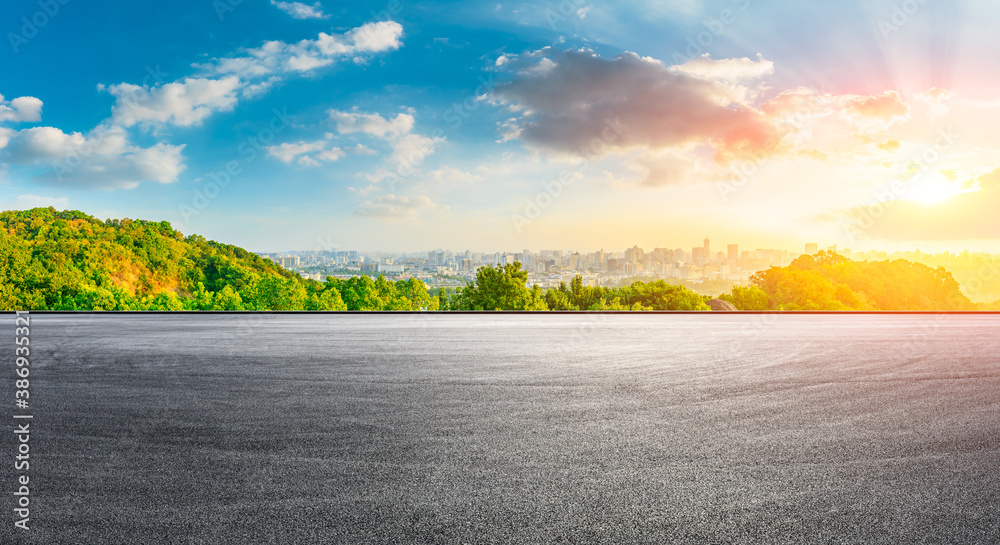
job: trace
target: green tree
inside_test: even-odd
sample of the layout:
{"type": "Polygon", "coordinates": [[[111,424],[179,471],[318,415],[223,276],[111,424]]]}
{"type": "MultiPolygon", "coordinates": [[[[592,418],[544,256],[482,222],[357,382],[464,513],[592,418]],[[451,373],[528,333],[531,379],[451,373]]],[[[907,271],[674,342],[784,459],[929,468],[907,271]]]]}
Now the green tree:
{"type": "Polygon", "coordinates": [[[752,311],[761,311],[770,309],[770,304],[768,296],[766,292],[758,286],[754,285],[748,286],[734,286],[729,294],[722,294],[718,298],[730,302],[739,310],[752,311]]]}
{"type": "Polygon", "coordinates": [[[380,298],[374,281],[369,276],[361,276],[359,277],[353,277],[343,282],[343,288],[341,292],[343,299],[347,306],[348,310],[357,311],[373,311],[382,309],[382,302],[380,298]]]}
{"type": "Polygon", "coordinates": [[[238,292],[231,285],[225,285],[221,290],[214,295],[214,310],[238,311],[245,310],[242,300],[238,292]]]}
{"type": "Polygon", "coordinates": [[[550,310],[580,310],[573,300],[575,298],[566,285],[565,282],[561,282],[559,288],[548,290],[545,295],[545,303],[550,310]]]}
{"type": "Polygon", "coordinates": [[[526,287],[528,273],[522,269],[519,261],[505,265],[481,267],[477,270],[476,279],[460,291],[452,307],[457,310],[548,310],[539,288],[530,289],[526,287]]]}

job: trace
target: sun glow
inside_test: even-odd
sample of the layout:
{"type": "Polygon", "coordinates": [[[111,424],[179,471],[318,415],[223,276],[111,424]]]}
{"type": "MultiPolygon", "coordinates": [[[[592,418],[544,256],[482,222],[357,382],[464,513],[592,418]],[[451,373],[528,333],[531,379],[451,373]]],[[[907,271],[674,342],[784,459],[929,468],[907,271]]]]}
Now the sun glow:
{"type": "Polygon", "coordinates": [[[908,198],[922,203],[928,205],[938,204],[947,200],[954,195],[961,192],[961,189],[954,183],[939,174],[928,176],[912,183],[907,193],[908,198]]]}

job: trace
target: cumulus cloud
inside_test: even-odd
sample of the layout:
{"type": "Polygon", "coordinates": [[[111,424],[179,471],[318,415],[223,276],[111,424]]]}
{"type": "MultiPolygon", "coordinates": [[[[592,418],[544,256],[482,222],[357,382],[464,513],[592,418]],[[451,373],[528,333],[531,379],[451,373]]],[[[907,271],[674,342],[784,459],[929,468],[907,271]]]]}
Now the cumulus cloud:
{"type": "Polygon", "coordinates": [[[397,136],[408,133],[413,129],[415,120],[412,115],[401,113],[390,119],[384,118],[377,114],[329,110],[329,117],[336,125],[337,130],[340,134],[363,133],[381,138],[397,136]]]}
{"type": "Polygon", "coordinates": [[[279,41],[267,41],[261,47],[242,50],[245,55],[216,59],[211,62],[194,65],[206,76],[219,76],[234,75],[247,80],[282,74],[307,72],[330,65],[344,58],[363,60],[365,55],[395,50],[402,46],[401,40],[403,32],[402,25],[393,21],[382,21],[363,25],[344,34],[332,35],[321,32],[315,40],[306,39],[292,44],[279,41]]]}
{"type": "Polygon", "coordinates": [[[107,91],[117,99],[112,109],[113,119],[119,124],[127,127],[141,123],[173,124],[180,126],[198,125],[208,116],[214,112],[232,110],[237,102],[237,96],[242,84],[237,77],[227,77],[220,79],[190,78],[152,88],[124,83],[108,86],[107,91]]]}
{"type": "Polygon", "coordinates": [[[324,140],[310,142],[302,141],[295,143],[285,143],[266,147],[268,154],[286,163],[294,161],[303,166],[318,166],[323,162],[333,162],[344,156],[346,152],[336,147],[327,148],[328,142],[324,140]]]}
{"type": "Polygon", "coordinates": [[[0,122],[36,122],[41,120],[41,113],[43,102],[35,97],[20,97],[7,101],[0,94],[0,122]]]}
{"type": "Polygon", "coordinates": [[[372,217],[396,219],[408,219],[417,217],[422,210],[435,209],[448,209],[444,207],[440,207],[434,204],[430,198],[426,196],[407,197],[389,194],[372,199],[364,201],[353,211],[356,215],[372,217]]]}
{"type": "Polygon", "coordinates": [[[694,58],[682,65],[674,66],[669,69],[674,72],[678,72],[710,80],[735,83],[758,80],[774,73],[774,64],[758,55],[756,62],[748,58],[712,59],[707,54],[694,58]]]}
{"type": "Polygon", "coordinates": [[[296,19],[326,19],[330,16],[323,13],[322,6],[319,2],[309,5],[298,2],[284,2],[271,0],[271,4],[296,19]]]}
{"type": "MultiPolygon", "coordinates": [[[[240,98],[260,95],[290,75],[312,71],[335,63],[346,58],[361,61],[371,54],[397,49],[401,46],[402,26],[392,20],[362,25],[345,33],[332,35],[320,32],[316,40],[305,39],[292,44],[279,41],[267,41],[260,47],[241,50],[244,55],[217,59],[212,62],[192,65],[199,71],[199,75],[156,86],[142,86],[125,83],[98,86],[116,98],[113,108],[113,120],[120,125],[128,127],[138,124],[154,126],[170,124],[180,126],[198,125],[212,113],[232,110],[240,98]]],[[[307,9],[317,9],[303,4],[292,3],[307,9]]]]}
{"type": "Polygon", "coordinates": [[[407,134],[397,138],[392,141],[393,151],[388,159],[398,168],[413,168],[422,163],[425,158],[434,152],[437,146],[445,141],[444,138],[434,138],[416,134],[407,134]]]}
{"type": "Polygon", "coordinates": [[[928,116],[933,117],[937,117],[945,115],[949,113],[950,109],[947,104],[955,94],[951,91],[946,89],[937,88],[933,88],[925,92],[919,93],[915,96],[919,101],[923,102],[929,106],[928,116]]]}
{"type": "Polygon", "coordinates": [[[147,149],[130,144],[126,132],[120,127],[101,126],[87,135],[78,132],[68,133],[53,127],[33,127],[8,135],[6,145],[0,147],[0,159],[13,164],[31,164],[49,167],[34,179],[44,183],[72,185],[78,187],[110,189],[117,188],[133,188],[143,181],[152,181],[160,183],[173,183],[184,167],[182,153],[184,146],[159,143],[147,149]]]}
{"type": "MultiPolygon", "coordinates": [[[[65,133],[55,127],[41,127],[19,132],[0,127],[0,157],[10,162],[39,165],[48,160],[51,171],[35,177],[40,181],[75,184],[80,187],[131,188],[146,180],[162,183],[172,183],[185,167],[181,153],[184,147],[161,142],[147,149],[130,144],[124,129],[135,126],[157,129],[165,125],[198,126],[213,113],[233,110],[240,99],[261,94],[290,75],[310,71],[345,59],[360,62],[372,54],[397,49],[401,46],[402,26],[392,20],[363,25],[342,34],[320,33],[315,40],[306,39],[292,44],[272,40],[257,48],[242,50],[240,55],[193,65],[200,73],[174,82],[149,86],[124,83],[97,86],[115,97],[111,117],[86,136],[80,133],[65,133]]],[[[325,147],[299,151],[300,143],[271,147],[268,152],[286,162],[297,160],[300,165],[312,166],[338,159],[345,154],[340,148],[325,147]]],[[[0,95],[0,121],[39,121],[42,103],[37,98],[23,97],[7,102],[0,95]]],[[[322,15],[319,4],[307,5],[294,2],[274,2],[276,6],[298,17],[316,18],[322,15]]],[[[397,131],[408,132],[403,119],[397,131]]]]}
{"type": "MultiPolygon", "coordinates": [[[[555,155],[599,158],[617,155],[624,161],[624,166],[639,174],[638,184],[654,187],[691,181],[715,181],[725,177],[731,167],[749,162],[755,164],[779,155],[809,157],[822,161],[871,159],[881,161],[898,146],[891,142],[911,119],[910,107],[896,90],[870,95],[820,93],[803,87],[773,93],[762,80],[775,72],[775,64],[761,56],[751,58],[711,59],[707,54],[670,67],[662,61],[628,52],[608,60],[587,49],[560,51],[549,47],[536,51],[499,57],[494,69],[508,75],[508,82],[497,86],[490,97],[494,104],[506,106],[513,116],[498,123],[499,141],[520,140],[533,149],[555,155]]],[[[920,99],[941,110],[951,93],[936,89],[920,99]]]]}
{"type": "Polygon", "coordinates": [[[868,96],[856,96],[850,95],[838,97],[842,106],[841,115],[860,129],[867,132],[884,131],[897,122],[909,119],[910,115],[910,107],[906,105],[897,91],[887,91],[880,95],[868,96]]]}
{"type": "Polygon", "coordinates": [[[392,148],[387,159],[393,170],[383,168],[366,177],[371,182],[376,183],[388,178],[408,175],[420,165],[426,157],[434,152],[439,145],[445,142],[444,137],[430,137],[413,133],[415,119],[411,114],[401,113],[392,118],[384,117],[376,113],[350,111],[328,110],[329,118],[335,124],[337,132],[342,135],[364,134],[385,142],[392,148]]]}
{"type": "Polygon", "coordinates": [[[492,97],[520,114],[515,126],[506,125],[506,132],[540,148],[583,155],[599,155],[603,152],[683,146],[695,142],[714,146],[720,159],[764,148],[776,135],[775,129],[761,112],[743,103],[747,95],[746,89],[731,85],[732,81],[769,73],[774,67],[769,61],[730,60],[722,63],[704,58],[694,60],[692,65],[682,69],[667,67],[660,61],[628,52],[609,60],[585,50],[557,51],[548,48],[508,59],[501,66],[517,75],[511,81],[496,88],[492,97]],[[530,69],[548,60],[547,68],[538,72],[530,69]],[[710,78],[725,76],[727,82],[710,78]]]}
{"type": "Polygon", "coordinates": [[[644,186],[657,187],[682,183],[690,181],[699,170],[697,161],[688,154],[672,149],[647,152],[626,163],[627,168],[639,174],[639,184],[644,186]]]}
{"type": "Polygon", "coordinates": [[[441,184],[459,184],[479,182],[485,180],[482,176],[448,166],[444,166],[439,169],[427,173],[427,178],[432,181],[441,184]]]}

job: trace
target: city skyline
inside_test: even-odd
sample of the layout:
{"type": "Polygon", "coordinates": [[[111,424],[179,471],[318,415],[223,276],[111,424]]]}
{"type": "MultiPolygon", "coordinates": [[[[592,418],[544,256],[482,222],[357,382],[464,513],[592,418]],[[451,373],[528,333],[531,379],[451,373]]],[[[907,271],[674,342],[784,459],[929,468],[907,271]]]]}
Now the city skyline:
{"type": "Polygon", "coordinates": [[[660,240],[694,240],[710,231],[741,246],[793,248],[814,241],[860,250],[1000,251],[1000,227],[992,210],[1000,194],[1000,139],[993,128],[1000,117],[995,95],[1000,40],[992,30],[1000,5],[976,1],[951,3],[901,2],[788,3],[741,0],[526,3],[386,2],[363,4],[183,0],[167,4],[96,2],[86,10],[73,3],[11,5],[4,33],[4,79],[0,86],[0,209],[75,208],[101,218],[137,218],[171,222],[177,229],[259,251],[344,245],[400,251],[432,247],[487,248],[657,246],[660,240]],[[147,19],[163,22],[153,27],[133,24],[147,19]]]}

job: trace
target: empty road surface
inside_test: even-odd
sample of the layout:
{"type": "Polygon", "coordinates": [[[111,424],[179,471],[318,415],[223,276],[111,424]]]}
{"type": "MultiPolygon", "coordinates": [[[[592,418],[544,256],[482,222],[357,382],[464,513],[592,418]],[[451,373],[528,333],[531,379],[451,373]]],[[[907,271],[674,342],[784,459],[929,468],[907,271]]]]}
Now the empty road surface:
{"type": "Polygon", "coordinates": [[[7,423],[0,446],[3,519],[0,542],[70,544],[533,543],[999,543],[1000,523],[1000,315],[837,315],[639,314],[628,315],[254,314],[31,315],[30,531],[14,528],[15,455],[13,315],[7,315],[0,394],[7,423]]]}

